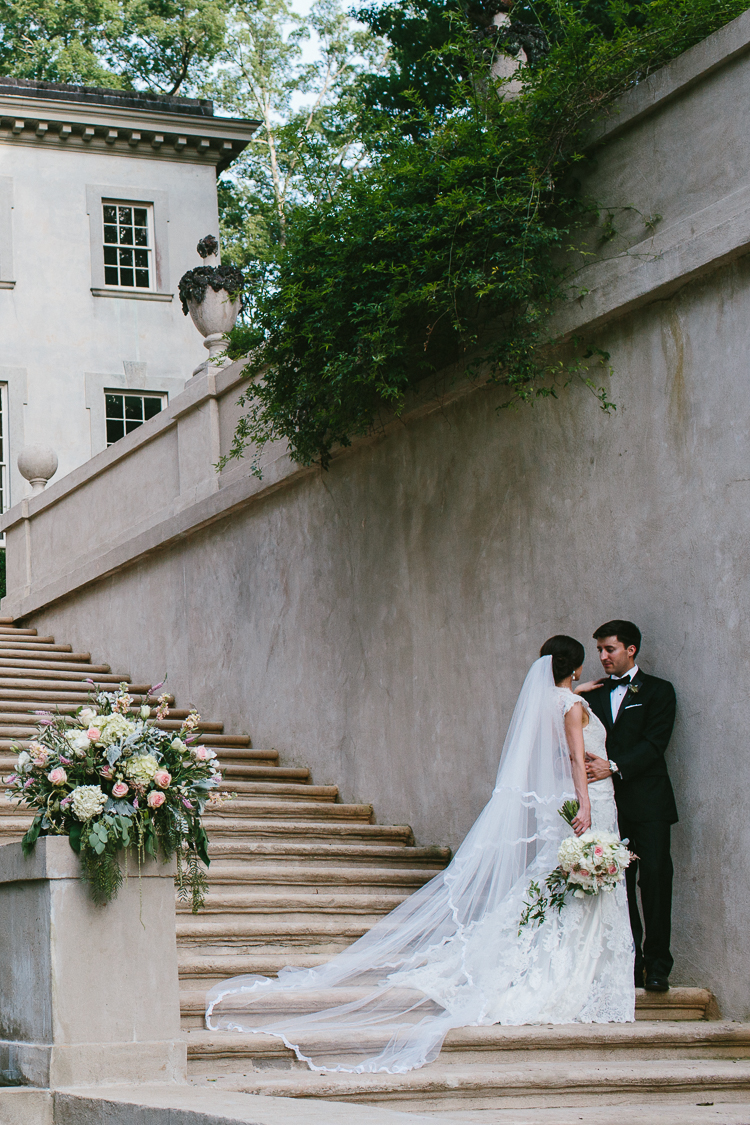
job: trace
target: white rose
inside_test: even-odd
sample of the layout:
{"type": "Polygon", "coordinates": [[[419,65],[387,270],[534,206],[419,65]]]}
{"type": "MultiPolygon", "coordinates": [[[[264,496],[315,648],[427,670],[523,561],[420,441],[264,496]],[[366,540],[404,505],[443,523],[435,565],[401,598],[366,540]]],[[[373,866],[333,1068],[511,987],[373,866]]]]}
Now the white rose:
{"type": "Polygon", "coordinates": [[[107,799],[99,785],[86,785],[77,787],[73,792],[71,798],[73,813],[80,821],[87,821],[98,815],[104,808],[107,799]]]}
{"type": "Polygon", "coordinates": [[[84,727],[88,728],[94,725],[94,721],[97,717],[97,713],[96,709],[89,707],[84,707],[79,713],[79,721],[84,727]]]}
{"type": "Polygon", "coordinates": [[[187,747],[185,743],[179,737],[175,737],[170,744],[170,747],[175,750],[182,751],[186,751],[187,747]]]}
{"type": "Polygon", "coordinates": [[[150,718],[151,712],[150,706],[144,705],[140,707],[140,717],[142,720],[146,720],[150,718]]]}
{"type": "Polygon", "coordinates": [[[17,761],[17,771],[20,773],[25,773],[29,772],[32,766],[32,757],[24,750],[19,753],[17,761]]]}
{"type": "Polygon", "coordinates": [[[67,736],[70,745],[76,757],[83,758],[90,749],[91,743],[85,732],[81,731],[77,731],[67,736]]]}

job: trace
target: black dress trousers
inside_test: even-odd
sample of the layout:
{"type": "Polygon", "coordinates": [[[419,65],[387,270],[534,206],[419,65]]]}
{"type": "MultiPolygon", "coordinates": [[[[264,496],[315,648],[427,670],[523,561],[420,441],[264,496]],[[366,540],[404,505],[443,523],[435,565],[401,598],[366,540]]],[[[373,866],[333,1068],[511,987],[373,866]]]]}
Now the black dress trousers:
{"type": "Polygon", "coordinates": [[[620,837],[629,839],[629,847],[639,858],[626,870],[626,879],[631,926],[635,945],[635,971],[645,966],[647,977],[668,978],[673,965],[670,946],[673,866],[670,853],[670,823],[662,821],[631,821],[619,816],[620,837]],[[641,892],[642,919],[637,898],[636,880],[641,892]]]}

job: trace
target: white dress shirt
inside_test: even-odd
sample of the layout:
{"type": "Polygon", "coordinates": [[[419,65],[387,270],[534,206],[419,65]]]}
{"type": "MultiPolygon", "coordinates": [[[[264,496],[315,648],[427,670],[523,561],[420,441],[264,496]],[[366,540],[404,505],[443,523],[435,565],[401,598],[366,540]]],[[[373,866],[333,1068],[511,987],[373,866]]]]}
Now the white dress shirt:
{"type": "MultiPolygon", "coordinates": [[[[613,689],[610,695],[610,699],[612,718],[613,722],[616,720],[621,704],[627,693],[627,685],[624,684],[613,689]]],[[[631,681],[638,671],[637,663],[626,675],[631,681]]]]}

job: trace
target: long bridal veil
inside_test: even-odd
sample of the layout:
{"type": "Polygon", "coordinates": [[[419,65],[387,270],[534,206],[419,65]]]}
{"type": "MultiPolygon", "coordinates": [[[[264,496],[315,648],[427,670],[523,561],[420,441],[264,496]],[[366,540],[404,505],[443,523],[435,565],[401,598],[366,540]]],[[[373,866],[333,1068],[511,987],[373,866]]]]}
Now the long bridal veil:
{"type": "Polygon", "coordinates": [[[526,995],[523,978],[534,958],[519,959],[519,952],[535,940],[531,926],[518,935],[518,921],[529,882],[555,867],[558,843],[568,830],[558,811],[562,801],[574,795],[561,709],[557,701],[549,655],[532,664],[512,715],[492,796],[447,868],[392,911],[359,940],[324,965],[309,969],[284,968],[276,979],[247,975],[226,980],[209,991],[206,1018],[208,1029],[265,1034],[278,1037],[313,1069],[401,1073],[436,1059],[448,1029],[484,1023],[533,1021],[516,998],[526,995]],[[491,1000],[481,982],[490,956],[493,981],[499,984],[491,1000]]]}

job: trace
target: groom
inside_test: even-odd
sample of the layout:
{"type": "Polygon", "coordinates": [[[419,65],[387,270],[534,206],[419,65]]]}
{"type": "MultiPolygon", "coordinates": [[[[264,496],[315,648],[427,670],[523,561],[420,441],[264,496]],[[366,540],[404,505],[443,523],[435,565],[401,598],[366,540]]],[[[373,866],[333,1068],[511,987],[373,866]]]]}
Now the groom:
{"type": "Polygon", "coordinates": [[[587,774],[590,782],[613,776],[620,834],[639,859],[627,868],[626,879],[630,917],[635,947],[635,987],[644,987],[651,991],[666,992],[673,961],[670,951],[671,905],[673,867],[670,852],[670,827],[679,819],[664,755],[675,721],[675,693],[671,683],[640,671],[635,660],[641,644],[641,633],[633,623],[619,619],[606,622],[593,634],[604,670],[608,677],[586,695],[588,703],[606,728],[608,761],[587,755],[587,774]],[[643,923],[639,912],[636,890],[636,874],[641,892],[643,923]]]}

